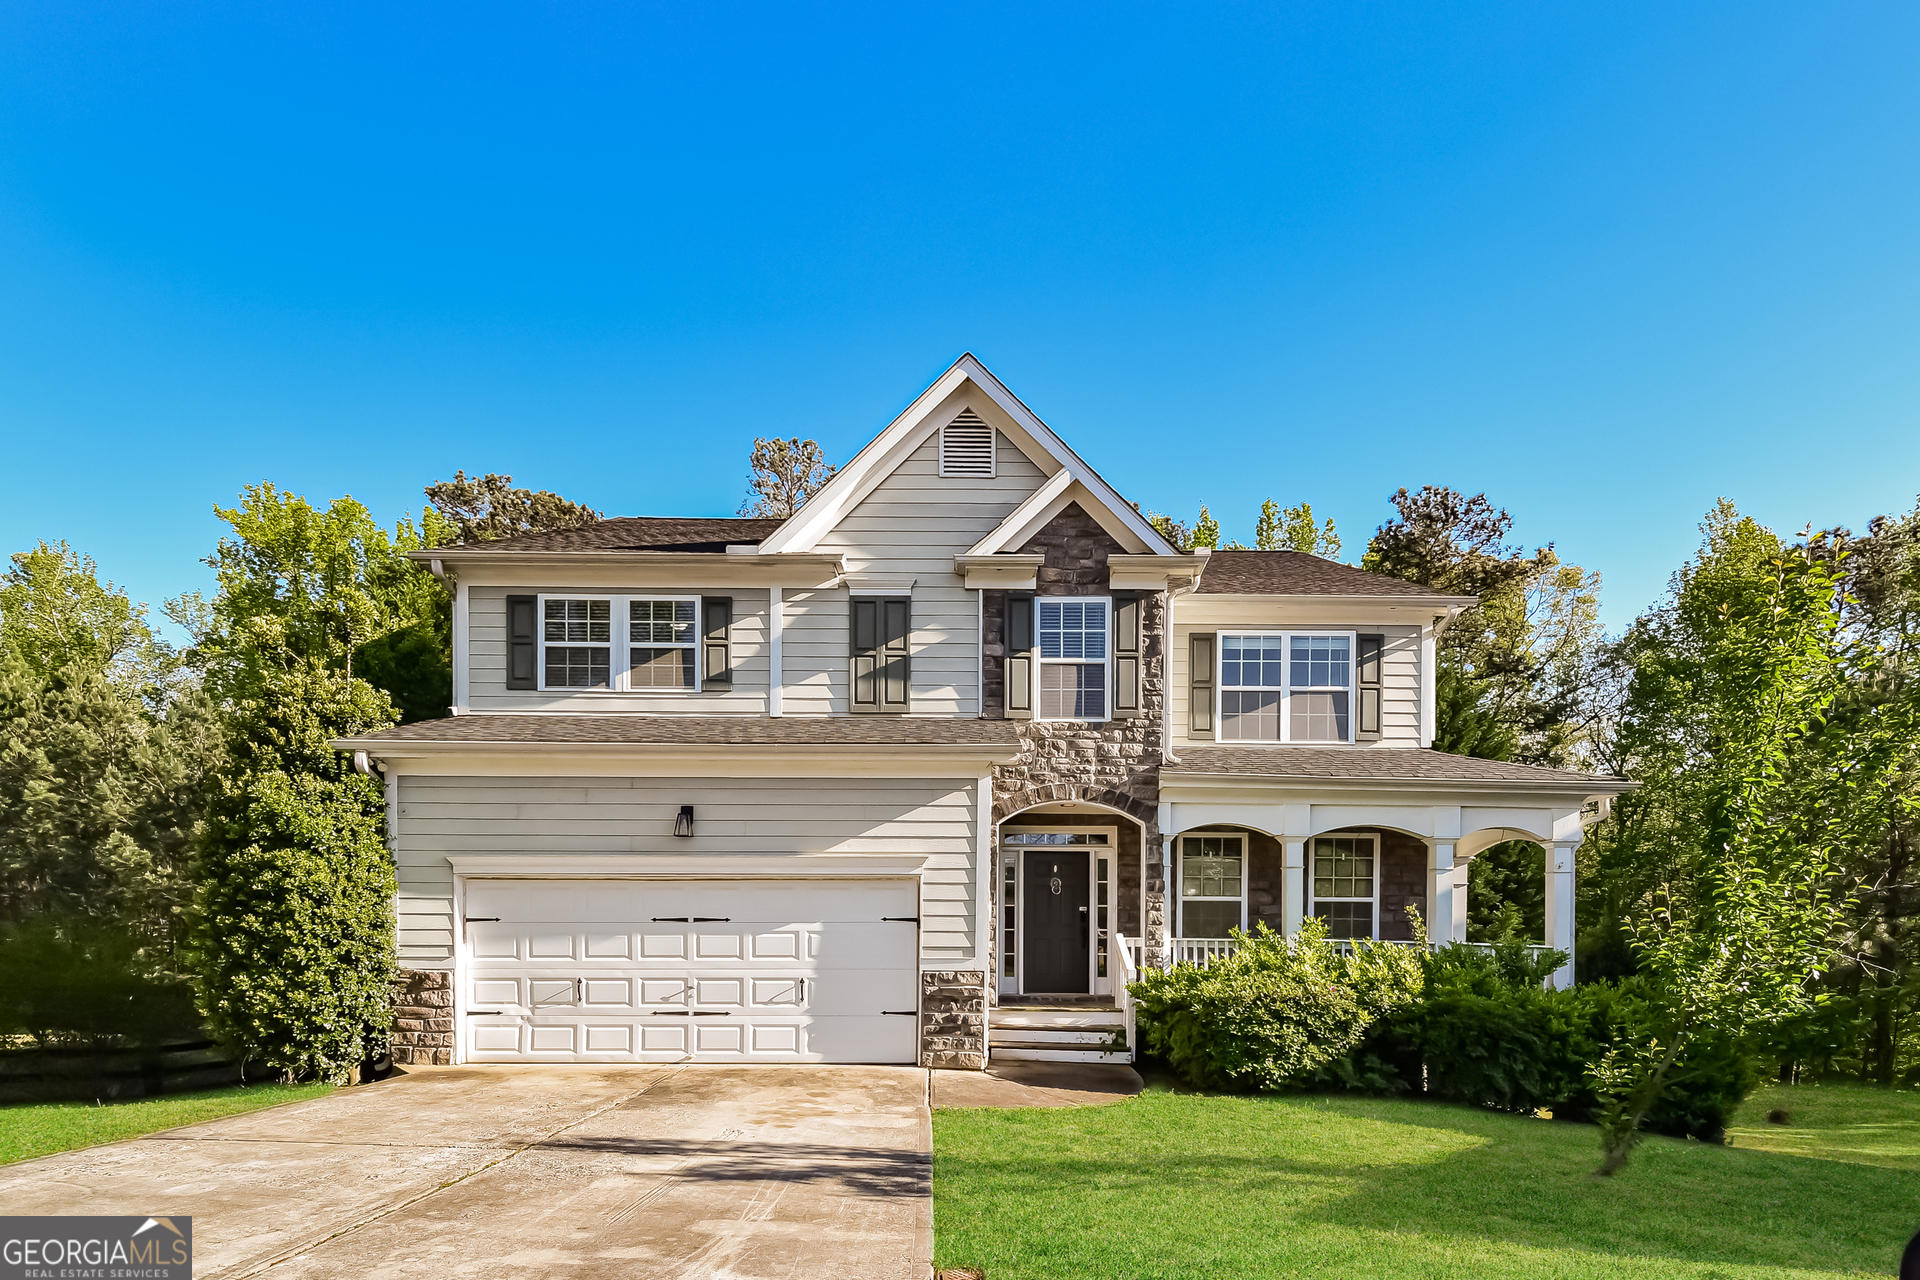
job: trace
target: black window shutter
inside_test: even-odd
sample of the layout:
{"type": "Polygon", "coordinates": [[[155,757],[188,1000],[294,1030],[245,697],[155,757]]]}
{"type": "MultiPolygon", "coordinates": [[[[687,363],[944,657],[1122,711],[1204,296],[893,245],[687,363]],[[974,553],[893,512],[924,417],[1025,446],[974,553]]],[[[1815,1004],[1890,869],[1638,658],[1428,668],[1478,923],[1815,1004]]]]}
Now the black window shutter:
{"type": "Polygon", "coordinates": [[[1034,596],[1009,594],[1006,601],[1006,650],[1004,688],[1005,716],[1009,719],[1032,720],[1034,712],[1034,596]]]}
{"type": "Polygon", "coordinates": [[[851,664],[849,690],[850,710],[856,712],[905,712],[909,707],[911,619],[910,600],[903,598],[855,598],[851,600],[850,627],[851,664]]]}
{"type": "Polygon", "coordinates": [[[1211,738],[1214,730],[1215,666],[1214,660],[1216,637],[1215,633],[1197,633],[1190,636],[1189,691],[1189,729],[1191,734],[1203,734],[1211,738]]]}
{"type": "Polygon", "coordinates": [[[1356,741],[1377,741],[1382,735],[1382,669],[1385,636],[1377,634],[1359,634],[1357,638],[1356,669],[1357,702],[1356,741]]]}
{"type": "Polygon", "coordinates": [[[1141,624],[1143,601],[1138,595],[1117,594],[1114,598],[1113,661],[1114,678],[1113,709],[1115,719],[1136,718],[1141,714],[1142,629],[1141,624]]]}
{"type": "Polygon", "coordinates": [[[512,690],[533,690],[538,688],[538,642],[537,595],[509,595],[505,598],[507,617],[507,665],[506,688],[512,690]]]}
{"type": "Polygon", "coordinates": [[[906,712],[909,708],[910,696],[911,603],[909,598],[880,600],[879,688],[880,710],[888,712],[906,712]]]}
{"type": "Polygon", "coordinates": [[[704,689],[730,689],[732,685],[732,667],[730,647],[730,636],[733,602],[732,597],[707,597],[702,600],[701,683],[704,689]]]}

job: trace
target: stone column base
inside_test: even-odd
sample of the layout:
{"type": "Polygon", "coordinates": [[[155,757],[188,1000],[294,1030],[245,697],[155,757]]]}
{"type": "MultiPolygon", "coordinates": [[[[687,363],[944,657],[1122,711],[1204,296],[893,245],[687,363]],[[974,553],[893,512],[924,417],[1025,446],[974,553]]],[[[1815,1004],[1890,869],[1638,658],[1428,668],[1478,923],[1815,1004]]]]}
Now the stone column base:
{"type": "Polygon", "coordinates": [[[391,1038],[392,1059],[396,1065],[451,1065],[454,1044],[452,974],[446,970],[401,970],[393,986],[395,1016],[391,1038]]]}
{"type": "Polygon", "coordinates": [[[986,1024],[987,974],[983,969],[929,970],[922,972],[921,1063],[924,1067],[984,1070],[987,1064],[986,1024]]]}

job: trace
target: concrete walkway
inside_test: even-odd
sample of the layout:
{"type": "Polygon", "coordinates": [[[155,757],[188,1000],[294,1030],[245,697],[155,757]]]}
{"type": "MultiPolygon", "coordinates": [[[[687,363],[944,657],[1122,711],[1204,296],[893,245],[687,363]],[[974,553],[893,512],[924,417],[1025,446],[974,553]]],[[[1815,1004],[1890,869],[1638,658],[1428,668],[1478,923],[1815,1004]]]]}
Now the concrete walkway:
{"type": "Polygon", "coordinates": [[[8,1213],[192,1215],[198,1276],[234,1280],[267,1272],[291,1280],[339,1277],[791,1277],[925,1277],[931,1254],[930,1149],[927,1073],[912,1067],[478,1067],[429,1070],[307,1102],[0,1168],[0,1201],[8,1213]]]}

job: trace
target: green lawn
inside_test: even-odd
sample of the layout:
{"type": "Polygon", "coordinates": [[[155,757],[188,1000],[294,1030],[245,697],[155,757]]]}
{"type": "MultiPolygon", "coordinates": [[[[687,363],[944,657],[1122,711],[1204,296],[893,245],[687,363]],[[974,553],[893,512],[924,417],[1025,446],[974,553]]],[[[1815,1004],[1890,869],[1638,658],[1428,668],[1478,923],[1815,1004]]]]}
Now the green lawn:
{"type": "Polygon", "coordinates": [[[44,1155],[91,1146],[321,1095],[333,1088],[326,1084],[288,1085],[258,1084],[117,1103],[56,1103],[0,1106],[0,1165],[44,1155]]]}
{"type": "Polygon", "coordinates": [[[1225,1279],[1268,1276],[1473,1278],[1514,1277],[1804,1277],[1894,1273],[1901,1248],[1920,1223],[1920,1094],[1828,1085],[1766,1089],[1744,1110],[1731,1147],[1650,1138],[1612,1181],[1590,1176],[1600,1154],[1592,1127],[1510,1117],[1438,1103],[1338,1097],[1246,1098],[1152,1092],[1109,1107],[1042,1110],[944,1110],[934,1113],[936,1265],[982,1267],[992,1280],[1056,1277],[1225,1279]],[[1777,1106],[1792,1111],[1793,1126],[1768,1126],[1764,1114],[1777,1106]]]}

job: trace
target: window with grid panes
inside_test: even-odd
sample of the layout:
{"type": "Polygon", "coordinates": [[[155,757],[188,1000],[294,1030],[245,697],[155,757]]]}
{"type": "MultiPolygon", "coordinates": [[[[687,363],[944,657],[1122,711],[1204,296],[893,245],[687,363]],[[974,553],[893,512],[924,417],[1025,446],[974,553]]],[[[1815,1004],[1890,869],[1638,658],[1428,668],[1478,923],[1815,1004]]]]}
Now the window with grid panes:
{"type": "Polygon", "coordinates": [[[1043,719],[1078,720],[1105,720],[1107,713],[1108,603],[1103,599],[1040,599],[1036,603],[1036,633],[1039,664],[1038,715],[1043,719]]]}
{"type": "Polygon", "coordinates": [[[1353,637],[1341,634],[1221,633],[1218,646],[1219,740],[1253,742],[1349,742],[1352,738],[1351,718],[1353,637]]]}
{"type": "Polygon", "coordinates": [[[629,689],[693,689],[696,685],[696,601],[689,599],[634,599],[629,601],[629,639],[630,652],[629,689]]]}
{"type": "Polygon", "coordinates": [[[1376,936],[1377,868],[1377,843],[1373,836],[1322,836],[1312,841],[1312,882],[1313,914],[1327,922],[1327,933],[1330,938],[1371,938],[1376,936]]]}
{"type": "Polygon", "coordinates": [[[1280,741],[1280,709],[1284,688],[1284,637],[1263,635],[1222,635],[1221,640],[1220,715],[1221,739],[1231,741],[1280,741]]]}
{"type": "Polygon", "coordinates": [[[1191,938],[1227,938],[1233,929],[1244,927],[1244,838],[1232,835],[1203,835],[1180,837],[1180,935],[1191,938]]]}
{"type": "Polygon", "coordinates": [[[611,672],[612,611],[611,599],[547,598],[544,602],[542,636],[546,688],[609,688],[611,672]]]}
{"type": "Polygon", "coordinates": [[[1289,740],[1293,742],[1347,742],[1350,736],[1351,639],[1342,635],[1297,635],[1290,637],[1289,710],[1289,740]]]}

